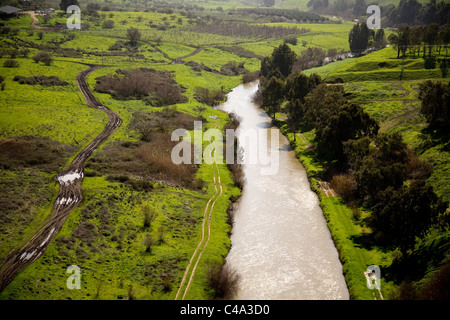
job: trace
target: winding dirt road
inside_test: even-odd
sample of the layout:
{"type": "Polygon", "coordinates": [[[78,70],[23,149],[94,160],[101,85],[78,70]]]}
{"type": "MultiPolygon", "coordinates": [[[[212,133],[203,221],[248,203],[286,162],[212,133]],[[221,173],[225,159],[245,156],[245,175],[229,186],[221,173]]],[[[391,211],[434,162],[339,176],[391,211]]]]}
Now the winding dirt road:
{"type": "Polygon", "coordinates": [[[14,278],[19,272],[36,260],[43,254],[49,244],[59,232],[70,213],[82,200],[82,180],[84,176],[84,165],[93,152],[121,125],[122,121],[118,114],[104,106],[96,99],[90,90],[86,82],[89,73],[99,68],[98,66],[89,66],[91,67],[79,73],[76,78],[80,90],[88,106],[94,108],[102,110],[107,114],[109,119],[103,131],[88,144],[73,160],[68,167],[60,171],[55,178],[60,185],[60,189],[53,205],[53,211],[52,215],[43,227],[20,249],[15,248],[8,254],[0,264],[0,291],[2,291],[14,278]]]}

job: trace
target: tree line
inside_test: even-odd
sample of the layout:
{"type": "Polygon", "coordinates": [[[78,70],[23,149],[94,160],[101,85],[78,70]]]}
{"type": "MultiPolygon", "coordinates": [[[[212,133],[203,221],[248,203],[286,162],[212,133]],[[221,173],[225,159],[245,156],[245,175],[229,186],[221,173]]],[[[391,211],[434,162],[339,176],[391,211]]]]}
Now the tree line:
{"type": "Polygon", "coordinates": [[[432,23],[427,26],[415,26],[411,27],[407,25],[402,25],[393,33],[388,38],[389,42],[397,48],[398,53],[397,58],[400,58],[400,53],[404,56],[406,55],[408,48],[414,59],[417,53],[418,58],[421,54],[424,59],[427,53],[430,58],[434,49],[440,56],[442,49],[445,49],[445,55],[447,58],[448,52],[448,46],[450,42],[450,24],[440,26],[436,23],[432,23]]]}
{"type": "MultiPolygon", "coordinates": [[[[263,59],[258,95],[263,107],[272,117],[281,110],[281,105],[285,104],[283,110],[287,115],[287,122],[292,132],[315,130],[315,137],[313,144],[317,155],[326,165],[325,176],[320,178],[329,179],[336,192],[355,210],[362,206],[372,212],[366,221],[373,231],[371,237],[373,242],[387,247],[398,248],[405,256],[413,248],[417,240],[424,236],[431,228],[448,229],[450,218],[446,210],[449,205],[436,195],[432,187],[426,182],[433,170],[432,166],[427,162],[420,160],[397,133],[391,134],[380,133],[378,123],[357,103],[348,99],[342,86],[325,84],[316,73],[308,76],[298,71],[292,71],[292,67],[296,59],[296,55],[285,43],[273,50],[272,55],[263,59]]],[[[446,87],[436,91],[436,96],[446,87]]]]}
{"type": "Polygon", "coordinates": [[[391,5],[381,7],[382,13],[386,15],[386,24],[390,26],[397,26],[402,24],[413,25],[428,25],[432,23],[436,23],[440,25],[450,24],[450,3],[447,1],[443,1],[431,0],[427,3],[423,4],[416,0],[401,0],[397,6],[391,5]]]}
{"type": "MultiPolygon", "coordinates": [[[[398,4],[379,5],[381,12],[382,26],[391,27],[395,27],[404,24],[411,25],[428,25],[434,22],[440,25],[444,25],[450,23],[450,2],[443,0],[431,0],[427,3],[422,3],[417,0],[401,0],[398,4]]],[[[338,16],[353,20],[355,18],[364,21],[369,15],[366,11],[368,6],[376,3],[365,0],[336,0],[332,2],[327,0],[310,0],[307,5],[315,12],[322,14],[338,16]]]]}

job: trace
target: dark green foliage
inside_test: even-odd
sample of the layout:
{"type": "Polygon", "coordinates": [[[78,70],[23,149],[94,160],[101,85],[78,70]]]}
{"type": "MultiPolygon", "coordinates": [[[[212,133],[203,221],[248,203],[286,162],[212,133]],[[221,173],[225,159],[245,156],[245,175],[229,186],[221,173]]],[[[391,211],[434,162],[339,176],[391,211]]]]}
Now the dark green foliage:
{"type": "Polygon", "coordinates": [[[374,141],[375,148],[370,149],[368,138],[357,140],[352,140],[345,143],[344,148],[344,152],[347,157],[350,168],[358,184],[358,189],[360,196],[369,196],[373,198],[377,197],[378,193],[389,187],[397,189],[402,186],[403,182],[407,176],[407,164],[409,160],[407,151],[407,147],[400,135],[395,133],[391,135],[381,134],[374,141]]]}
{"type": "Polygon", "coordinates": [[[310,84],[309,77],[298,71],[295,71],[288,76],[286,80],[286,99],[289,101],[294,101],[298,99],[303,102],[306,95],[310,92],[313,87],[313,83],[310,84]]]}
{"type": "Polygon", "coordinates": [[[128,29],[127,30],[127,37],[133,45],[136,45],[139,40],[140,42],[141,36],[142,36],[140,31],[137,28],[131,27],[128,29]]]}
{"type": "Polygon", "coordinates": [[[380,194],[378,201],[374,208],[370,221],[372,227],[381,234],[379,238],[389,244],[399,247],[401,251],[405,253],[407,249],[411,248],[415,243],[417,237],[421,237],[437,219],[438,215],[446,211],[448,204],[443,202],[433,191],[432,187],[425,184],[422,180],[421,182],[415,182],[410,186],[404,186],[400,189],[396,191],[390,187],[380,194]]]}
{"type": "Polygon", "coordinates": [[[392,5],[381,7],[381,11],[386,14],[386,22],[388,26],[396,26],[400,24],[417,25],[429,24],[435,22],[439,25],[444,25],[450,22],[450,3],[446,1],[431,0],[427,3],[422,4],[417,0],[401,0],[397,6],[392,5]]]}
{"type": "Polygon", "coordinates": [[[352,29],[349,34],[349,41],[350,49],[352,53],[358,55],[362,53],[363,51],[367,49],[369,42],[369,40],[372,34],[370,29],[369,29],[365,23],[357,23],[352,29]]]}
{"type": "Polygon", "coordinates": [[[275,113],[279,111],[280,105],[284,98],[284,82],[278,78],[274,76],[264,85],[262,92],[263,99],[264,103],[264,107],[268,110],[269,115],[275,116],[275,113]]]}
{"type": "Polygon", "coordinates": [[[56,76],[33,76],[29,77],[21,76],[15,76],[12,81],[16,81],[22,84],[34,85],[51,86],[65,86],[69,84],[68,82],[63,81],[59,78],[56,76]]]}
{"type": "Polygon", "coordinates": [[[352,139],[357,139],[366,136],[373,137],[377,134],[379,126],[376,121],[372,118],[357,104],[350,102],[340,106],[328,106],[331,108],[335,107],[336,109],[335,114],[331,109],[328,113],[332,116],[326,117],[328,121],[322,121],[322,126],[316,127],[316,138],[318,143],[317,145],[319,154],[328,159],[344,160],[344,155],[342,142],[352,139]]]}
{"type": "Polygon", "coordinates": [[[435,69],[436,67],[436,58],[434,56],[430,56],[426,58],[425,59],[424,64],[424,68],[427,69],[435,69]]]}
{"type": "Polygon", "coordinates": [[[76,0],[61,0],[60,5],[60,9],[65,12],[66,12],[68,7],[71,5],[75,5],[79,6],[78,1],[76,0]]]}
{"type": "Polygon", "coordinates": [[[43,62],[45,65],[49,66],[53,62],[53,58],[50,52],[45,51],[41,51],[34,55],[32,59],[37,63],[39,62],[43,62]]]}
{"type": "Polygon", "coordinates": [[[294,52],[285,42],[278,47],[274,49],[271,56],[263,59],[261,63],[261,74],[268,79],[277,74],[276,73],[276,69],[280,72],[283,77],[287,77],[291,73],[292,67],[298,56],[294,52]]]}
{"type": "Polygon", "coordinates": [[[16,60],[12,59],[8,59],[4,61],[3,66],[4,67],[13,68],[15,68],[19,67],[19,63],[16,60]]]}
{"type": "Polygon", "coordinates": [[[442,59],[441,64],[440,62],[440,67],[443,79],[444,78],[446,78],[448,73],[448,63],[447,59],[442,59]]]}
{"type": "Polygon", "coordinates": [[[285,36],[284,42],[289,44],[296,45],[297,45],[298,41],[297,37],[295,35],[291,35],[286,37],[285,36]]]}
{"type": "Polygon", "coordinates": [[[444,134],[450,133],[450,83],[434,82],[428,80],[420,85],[420,89],[419,98],[422,102],[421,113],[425,115],[430,128],[438,131],[444,134]]]}

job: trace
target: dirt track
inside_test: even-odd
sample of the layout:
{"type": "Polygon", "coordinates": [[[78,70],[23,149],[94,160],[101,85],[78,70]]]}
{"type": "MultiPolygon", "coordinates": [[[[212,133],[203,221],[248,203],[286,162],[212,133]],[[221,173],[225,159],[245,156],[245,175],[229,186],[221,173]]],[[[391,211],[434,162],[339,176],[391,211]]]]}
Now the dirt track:
{"type": "Polygon", "coordinates": [[[39,258],[43,253],[49,244],[59,232],[71,211],[82,201],[82,190],[81,186],[82,182],[85,163],[94,151],[112,134],[115,129],[121,125],[122,121],[118,114],[104,106],[93,96],[86,82],[87,75],[100,67],[92,66],[89,68],[79,73],[76,78],[80,90],[88,106],[94,108],[102,110],[107,114],[109,119],[103,131],[88,144],[73,160],[68,167],[60,171],[55,178],[61,186],[57,197],[53,205],[53,211],[52,215],[43,227],[20,249],[16,248],[9,253],[0,264],[0,291],[4,289],[14,278],[20,271],[39,258]]]}
{"type": "Polygon", "coordinates": [[[36,15],[34,11],[26,11],[20,14],[29,14],[33,21],[30,25],[33,28],[37,30],[54,31],[58,31],[62,30],[62,27],[54,26],[45,27],[36,25],[40,23],[40,22],[36,17],[36,15]]]}
{"type": "MultiPolygon", "coordinates": [[[[211,225],[212,215],[216,201],[222,196],[223,192],[223,188],[221,183],[220,174],[220,170],[215,159],[214,162],[212,165],[213,173],[213,180],[215,192],[208,201],[205,207],[204,214],[202,218],[202,236],[187,266],[178,290],[176,295],[175,300],[178,300],[180,295],[184,287],[184,292],[181,298],[183,300],[185,299],[188,292],[196,271],[196,269],[203,254],[210,240],[211,232],[211,225]],[[186,278],[190,274],[188,282],[186,284],[186,278]],[[194,262],[195,262],[191,271],[191,266],[194,262]],[[208,233],[206,238],[205,233],[208,233]]],[[[215,158],[215,153],[213,157],[210,154],[210,157],[215,158]]],[[[214,144],[215,147],[215,141],[214,144]]]]}

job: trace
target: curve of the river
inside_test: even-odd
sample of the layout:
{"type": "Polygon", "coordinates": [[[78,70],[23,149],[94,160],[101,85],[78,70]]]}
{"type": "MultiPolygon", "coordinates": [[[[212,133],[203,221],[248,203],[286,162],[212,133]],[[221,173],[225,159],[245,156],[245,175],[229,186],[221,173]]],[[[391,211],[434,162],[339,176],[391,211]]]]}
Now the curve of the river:
{"type": "MultiPolygon", "coordinates": [[[[237,271],[241,278],[236,299],[245,300],[261,299],[266,300],[322,300],[349,299],[349,295],[343,274],[342,266],[319,204],[318,196],[312,191],[304,168],[296,157],[285,136],[279,133],[278,147],[275,143],[269,147],[273,159],[278,158],[278,173],[263,175],[261,169],[268,166],[261,164],[244,164],[244,170],[246,181],[242,195],[237,204],[238,208],[235,212],[233,231],[231,238],[232,247],[227,257],[227,263],[237,271]]],[[[243,132],[254,130],[267,130],[267,141],[271,140],[270,130],[279,130],[272,126],[269,116],[251,101],[251,97],[257,89],[257,83],[239,85],[228,94],[226,103],[219,107],[222,111],[233,112],[241,118],[239,129],[243,132]]]]}

